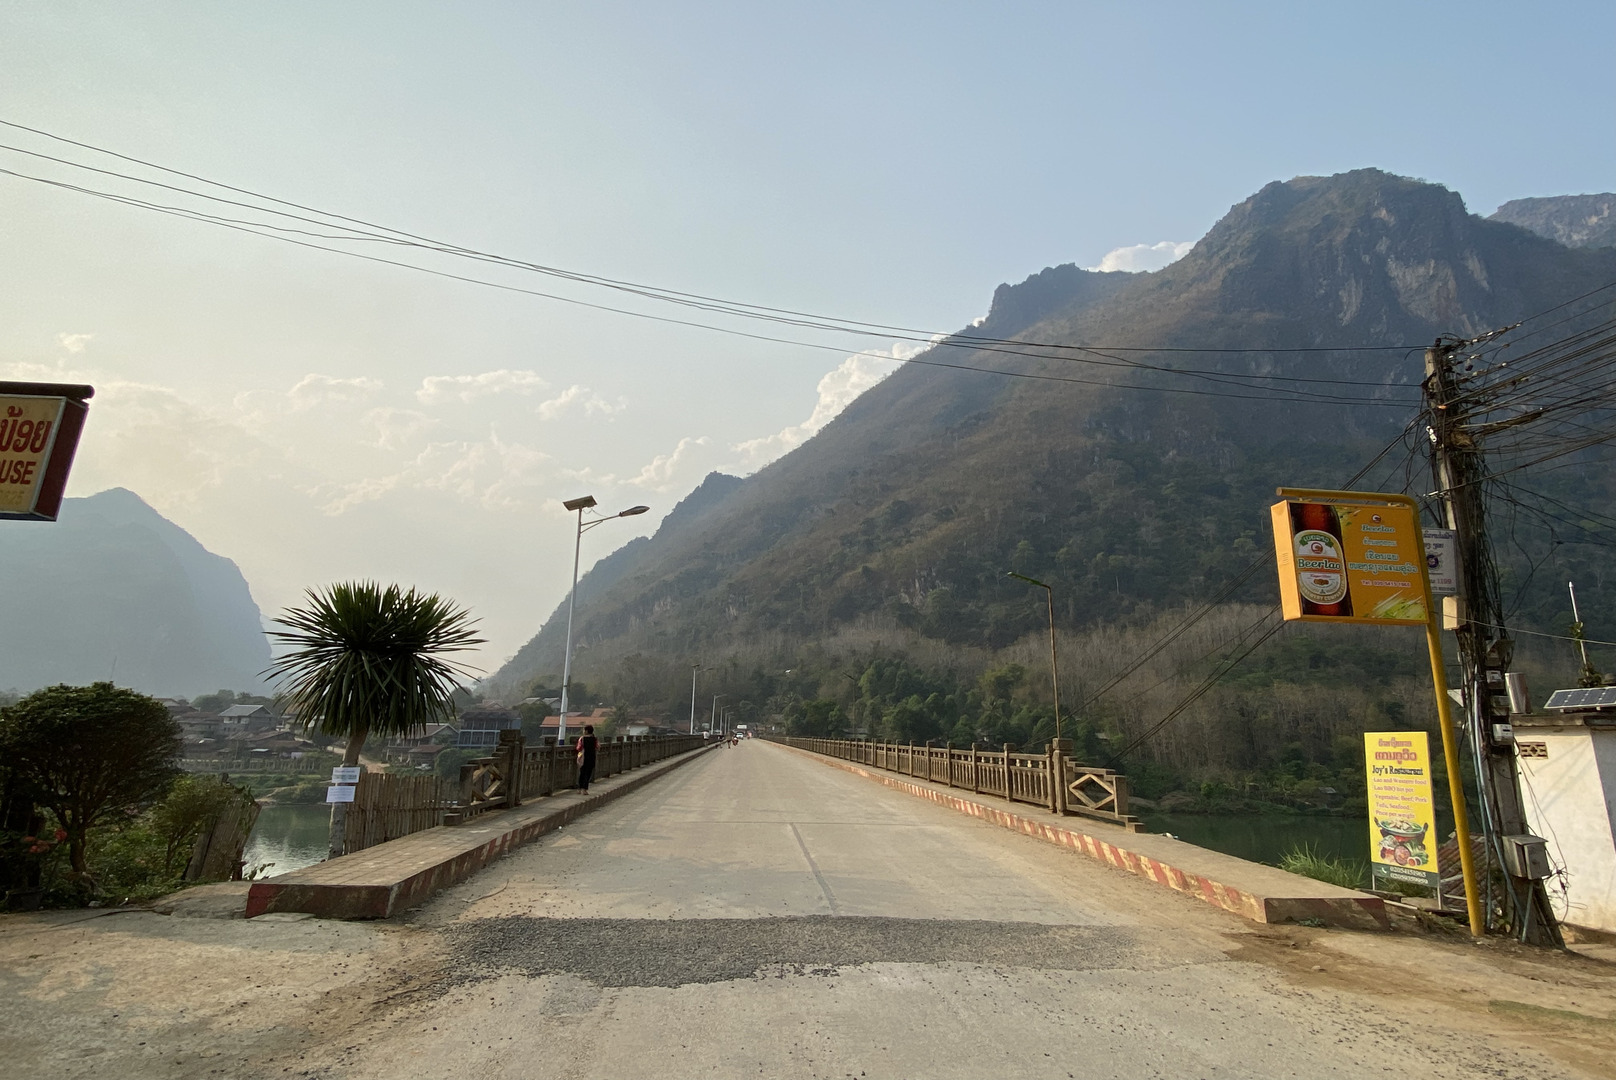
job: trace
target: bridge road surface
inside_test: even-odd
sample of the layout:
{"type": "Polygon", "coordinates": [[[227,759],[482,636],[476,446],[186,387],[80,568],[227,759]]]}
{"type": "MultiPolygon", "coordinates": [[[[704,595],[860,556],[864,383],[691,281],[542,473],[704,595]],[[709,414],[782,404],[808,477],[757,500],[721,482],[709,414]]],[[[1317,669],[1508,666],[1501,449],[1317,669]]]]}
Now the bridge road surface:
{"type": "Polygon", "coordinates": [[[243,921],[239,886],[202,886],[147,910],[64,911],[0,916],[0,1076],[44,1080],[342,1080],[816,1078],[1450,1077],[1612,1077],[1616,1067],[1616,966],[1596,959],[1410,932],[1360,933],[1256,925],[1066,850],[994,827],[784,748],[755,742],[711,752],[501,861],[401,920],[345,923],[280,913],[243,921]]]}
{"type": "Polygon", "coordinates": [[[1397,935],[1266,929],[1073,853],[978,821],[775,745],[756,742],[718,751],[499,863],[416,912],[409,926],[434,936],[443,984],[374,1026],[288,1064],[290,1074],[358,1078],[911,1077],[915,1078],[1374,1077],[1544,1077],[1610,1075],[1616,1065],[1600,1048],[1551,1056],[1534,1049],[1530,1017],[1512,1039],[1485,1001],[1511,992],[1461,944],[1429,947],[1434,959],[1401,963],[1397,935]]]}

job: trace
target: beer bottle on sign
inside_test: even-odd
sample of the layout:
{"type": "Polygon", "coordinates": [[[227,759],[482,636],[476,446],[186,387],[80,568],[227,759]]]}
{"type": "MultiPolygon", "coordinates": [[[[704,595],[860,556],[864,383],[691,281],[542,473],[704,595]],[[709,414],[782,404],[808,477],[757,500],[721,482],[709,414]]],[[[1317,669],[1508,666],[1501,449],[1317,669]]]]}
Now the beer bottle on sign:
{"type": "Polygon", "coordinates": [[[1321,503],[1296,503],[1291,506],[1296,570],[1303,615],[1350,616],[1352,612],[1340,523],[1334,507],[1321,503]]]}

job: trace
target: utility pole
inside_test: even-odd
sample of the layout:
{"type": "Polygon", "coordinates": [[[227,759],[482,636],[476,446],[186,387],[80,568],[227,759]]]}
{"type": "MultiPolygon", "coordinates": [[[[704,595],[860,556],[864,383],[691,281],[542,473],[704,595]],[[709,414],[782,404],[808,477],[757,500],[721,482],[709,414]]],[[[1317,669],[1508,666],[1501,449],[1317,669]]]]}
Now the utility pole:
{"type": "Polygon", "coordinates": [[[1489,861],[1497,866],[1505,884],[1505,909],[1514,933],[1538,945],[1564,945],[1541,881],[1510,876],[1502,859],[1499,837],[1528,833],[1513,740],[1496,733],[1493,725],[1507,723],[1509,715],[1504,675],[1512,657],[1513,642],[1502,634],[1503,615],[1498,578],[1487,537],[1484,493],[1481,486],[1485,476],[1480,426],[1469,421],[1478,404],[1478,394],[1460,388],[1454,368],[1455,354],[1472,343],[1443,337],[1426,351],[1423,389],[1436,489],[1447,527],[1455,531],[1461,589],[1445,619],[1458,640],[1467,729],[1477,768],[1481,820],[1488,839],[1489,861]]]}

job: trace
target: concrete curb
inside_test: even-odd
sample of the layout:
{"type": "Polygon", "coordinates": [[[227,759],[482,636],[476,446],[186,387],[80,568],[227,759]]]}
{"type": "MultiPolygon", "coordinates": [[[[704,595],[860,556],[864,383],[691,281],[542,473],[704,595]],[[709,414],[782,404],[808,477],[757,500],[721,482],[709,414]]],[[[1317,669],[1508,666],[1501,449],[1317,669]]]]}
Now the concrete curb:
{"type": "Polygon", "coordinates": [[[252,883],[247,897],[246,918],[274,912],[299,912],[334,919],[385,919],[422,902],[437,891],[464,880],[494,860],[637,789],[715,748],[715,743],[604,781],[587,796],[539,799],[513,810],[489,812],[464,825],[435,827],[303,869],[252,883]]]}
{"type": "Polygon", "coordinates": [[[1382,899],[1210,851],[1163,836],[1130,833],[1117,826],[1114,837],[1127,837],[1128,848],[1098,833],[1105,826],[1094,823],[1095,834],[1066,824],[1071,818],[1043,820],[955,794],[946,789],[783,744],[773,745],[1011,830],[1072,849],[1113,866],[1262,924],[1315,920],[1325,925],[1354,929],[1389,929],[1389,918],[1382,899]],[[1212,862],[1233,873],[1211,874],[1181,867],[1174,862],[1212,862]],[[1231,885],[1229,878],[1257,878],[1259,884],[1231,885]],[[1145,854],[1140,848],[1166,848],[1154,854],[1145,854]],[[1176,855],[1189,855],[1169,862],[1176,855]]]}

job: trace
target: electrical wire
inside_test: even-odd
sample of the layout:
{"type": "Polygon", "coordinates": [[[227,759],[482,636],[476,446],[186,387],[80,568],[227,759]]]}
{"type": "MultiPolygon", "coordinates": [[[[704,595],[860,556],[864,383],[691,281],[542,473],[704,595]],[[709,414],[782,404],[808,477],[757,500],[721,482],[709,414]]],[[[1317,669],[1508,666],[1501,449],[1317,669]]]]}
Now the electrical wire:
{"type": "MultiPolygon", "coordinates": [[[[966,332],[947,334],[740,302],[608,278],[487,253],[230,185],[15,122],[0,120],[2,125],[272,204],[268,207],[5,144],[0,148],[58,164],[326,229],[341,228],[342,232],[321,232],[166,205],[12,170],[0,170],[4,174],[141,208],[315,248],[497,288],[510,286],[332,247],[294,239],[298,236],[336,241],[349,240],[406,246],[549,275],[581,284],[614,289],[648,299],[680,304],[723,315],[765,320],[808,329],[886,336],[929,345],[1132,368],[1241,386],[1278,382],[1328,384],[1394,390],[1400,385],[1382,380],[1352,380],[1195,369],[1143,363],[1114,353],[1196,353],[1248,355],[1406,351],[1408,346],[1318,346],[1255,348],[1163,346],[1096,346],[986,337],[966,332]],[[1032,349],[1086,354],[1048,356],[1032,349]]],[[[593,305],[552,293],[517,288],[510,290],[638,317],[655,317],[607,305],[593,305]]],[[[1400,402],[1327,395],[1307,395],[1294,391],[1287,397],[1396,407],[1400,402]]],[[[663,320],[713,330],[727,329],[688,320],[663,320]]],[[[1127,389],[1174,390],[1164,387],[1105,383],[1127,389]]],[[[760,336],[786,345],[808,343],[760,336]]],[[[1250,395],[1252,400],[1267,400],[1276,394],[1250,395]]],[[[959,365],[968,370],[1003,371],[959,365]]]]}

